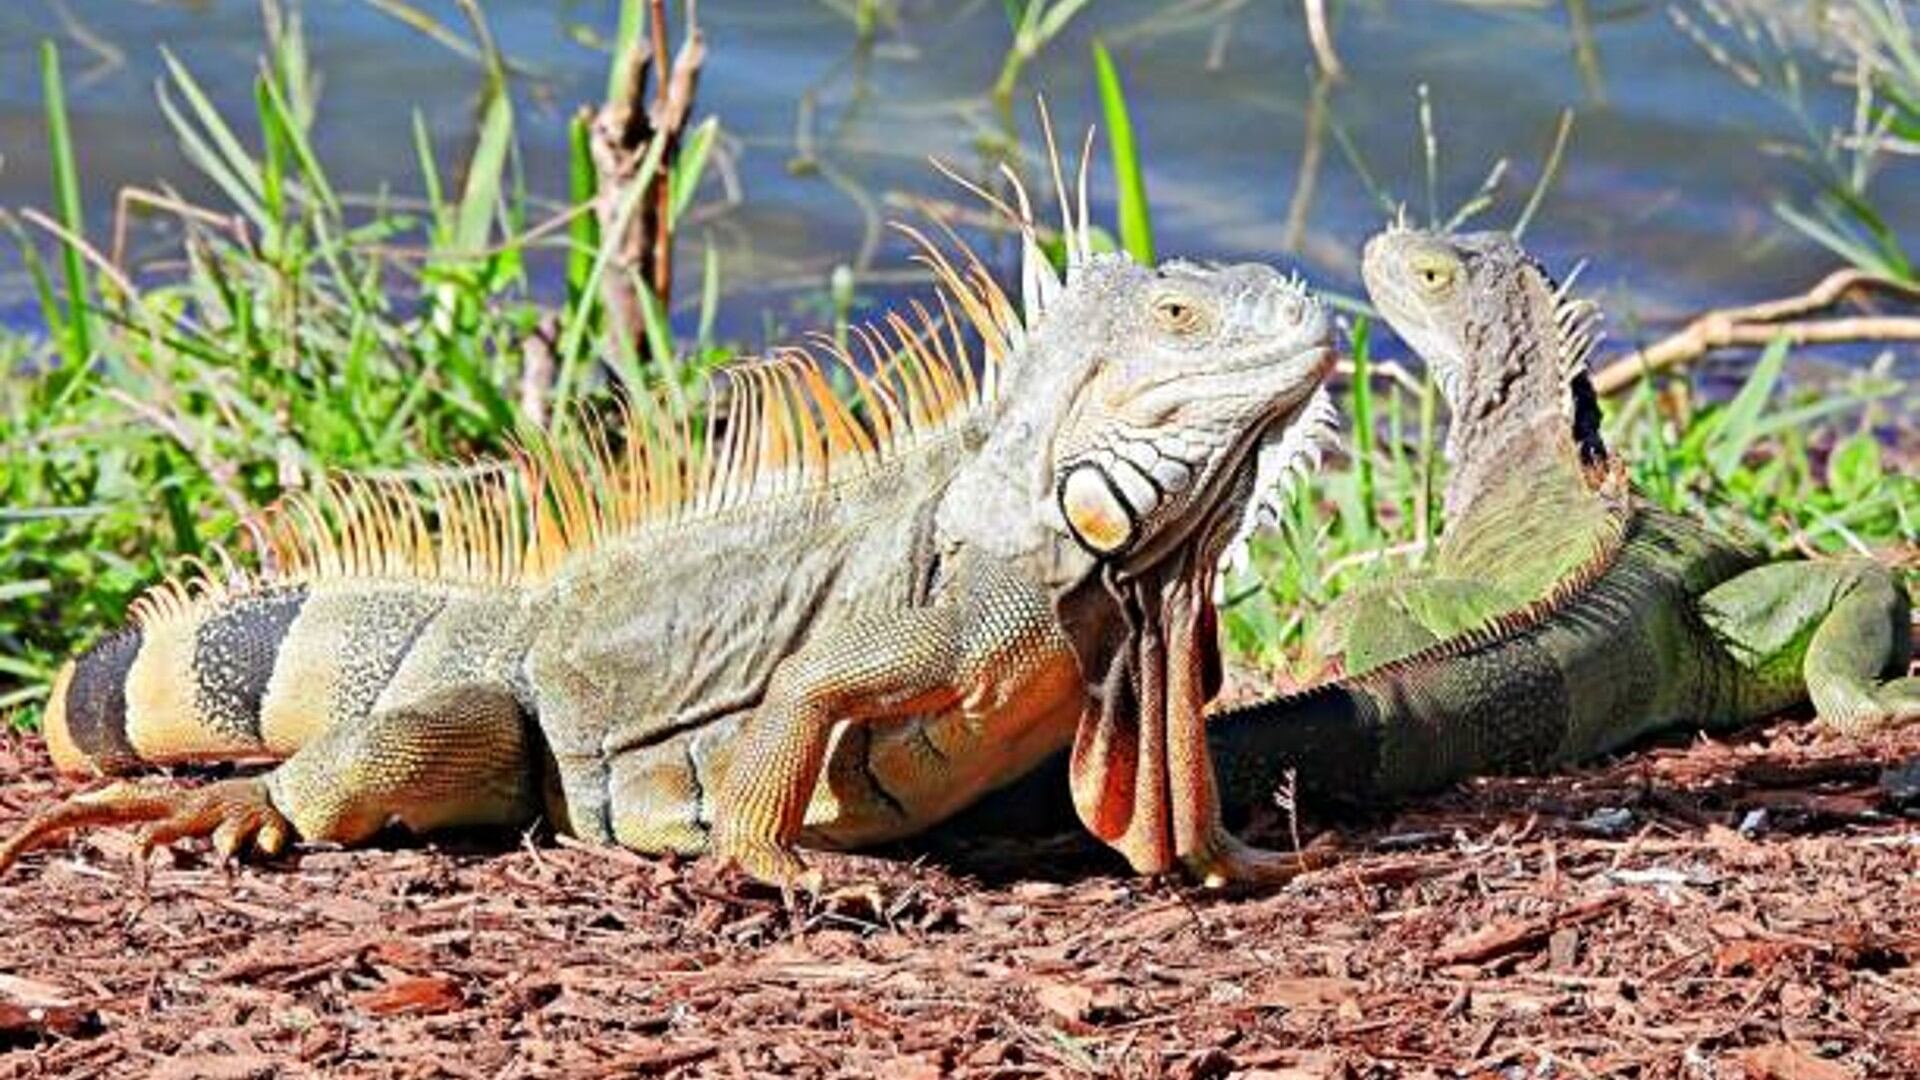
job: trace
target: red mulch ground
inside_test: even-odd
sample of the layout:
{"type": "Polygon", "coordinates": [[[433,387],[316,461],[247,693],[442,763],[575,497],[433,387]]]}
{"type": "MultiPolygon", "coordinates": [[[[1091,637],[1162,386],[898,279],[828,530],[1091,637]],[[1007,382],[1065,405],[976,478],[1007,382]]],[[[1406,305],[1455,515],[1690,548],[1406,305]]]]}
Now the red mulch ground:
{"type": "MultiPolygon", "coordinates": [[[[267,867],[221,868],[194,854],[155,857],[141,882],[122,833],[96,834],[74,849],[33,856],[0,887],[0,1076],[595,1076],[688,1075],[1484,1077],[1672,1076],[1801,1080],[1920,1075],[1920,781],[1920,730],[1866,743],[1815,740],[1801,725],[1781,724],[1735,741],[1650,749],[1570,778],[1484,781],[1371,821],[1337,823],[1349,860],[1266,895],[1231,897],[1112,875],[1077,837],[946,854],[943,870],[875,859],[832,860],[828,872],[872,882],[880,904],[848,896],[799,910],[693,865],[538,841],[305,854],[267,867]]],[[[0,736],[0,831],[58,791],[35,744],[0,736]]]]}

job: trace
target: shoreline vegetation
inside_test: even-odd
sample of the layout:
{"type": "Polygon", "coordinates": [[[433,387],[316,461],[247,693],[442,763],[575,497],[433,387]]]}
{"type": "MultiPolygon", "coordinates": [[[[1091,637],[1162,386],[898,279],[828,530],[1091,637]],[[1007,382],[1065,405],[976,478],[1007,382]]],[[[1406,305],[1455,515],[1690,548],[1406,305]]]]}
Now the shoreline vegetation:
{"type": "MultiPolygon", "coordinates": [[[[711,50],[692,4],[624,0],[612,39],[606,95],[569,118],[569,208],[550,214],[527,191],[510,84],[516,73],[474,2],[467,34],[432,25],[481,59],[484,89],[470,151],[458,163],[439,159],[417,111],[410,166],[392,181],[415,195],[338,190],[309,138],[320,105],[299,6],[268,0],[251,113],[218,109],[195,74],[168,53],[156,109],[189,158],[223,198],[196,206],[163,189],[125,189],[108,230],[84,220],[59,46],[43,42],[40,74],[55,201],[0,217],[32,280],[45,334],[0,334],[0,507],[0,712],[30,727],[58,662],[121,620],[140,590],[195,563],[250,557],[243,523],[329,469],[432,477],[499,453],[527,429],[565,429],[633,387],[704,408],[704,375],[738,351],[713,330],[723,285],[718,257],[682,229],[724,170],[725,116],[702,115],[698,86],[711,50]],[[167,254],[130,263],[129,235],[168,227],[167,254]]],[[[1805,142],[1785,148],[1820,185],[1813,199],[1771,207],[1781,224],[1818,242],[1838,263],[1810,268],[1808,292],[1704,313],[1638,348],[1602,348],[1595,380],[1609,399],[1606,431],[1647,496],[1777,552],[1867,554],[1920,571],[1920,386],[1897,376],[1893,350],[1920,339],[1920,283],[1905,234],[1874,207],[1875,187],[1920,176],[1920,36],[1895,0],[1839,0],[1818,25],[1784,25],[1765,5],[1702,0],[1672,8],[1673,23],[1707,61],[1800,120],[1805,142]],[[1796,350],[1835,342],[1856,345],[1868,359],[1814,394],[1785,377],[1796,350]],[[1845,126],[1816,124],[1804,89],[1813,80],[1839,80],[1855,99],[1845,126]],[[1738,355],[1731,393],[1701,393],[1701,364],[1738,355]]],[[[1348,355],[1336,385],[1347,420],[1345,453],[1294,491],[1285,518],[1229,583],[1228,634],[1242,663],[1285,685],[1314,676],[1301,619],[1356,584],[1418,558],[1440,526],[1441,436],[1435,389],[1420,370],[1378,357],[1378,330],[1359,301],[1347,301],[1348,355]]],[[[1088,0],[1008,0],[1004,64],[986,94],[1003,125],[963,174],[990,183],[999,161],[1032,176],[1035,149],[1022,135],[1023,77],[1077,20],[1096,19],[1088,0]]],[[[1124,47],[1095,40],[1094,69],[1117,218],[1100,241],[1152,259],[1151,152],[1134,135],[1124,47]]],[[[1331,88],[1341,77],[1339,6],[1304,0],[1296,14],[1320,61],[1288,224],[1297,237],[1327,152],[1345,153],[1370,178],[1339,129],[1331,88]]],[[[1452,215],[1441,214],[1435,164],[1443,132],[1424,93],[1415,105],[1427,168],[1424,204],[1430,220],[1480,228],[1503,192],[1504,161],[1452,215]]],[[[859,298],[845,267],[820,290],[821,333],[844,347],[859,298]]],[[[1578,152],[1575,116],[1565,116],[1514,228],[1538,213],[1564,155],[1578,152]]],[[[924,207],[959,230],[978,225],[930,172],[924,207]]],[[[856,38],[901,15],[889,2],[843,0],[856,38]]],[[[1383,208],[1418,199],[1374,190],[1383,208]]]]}

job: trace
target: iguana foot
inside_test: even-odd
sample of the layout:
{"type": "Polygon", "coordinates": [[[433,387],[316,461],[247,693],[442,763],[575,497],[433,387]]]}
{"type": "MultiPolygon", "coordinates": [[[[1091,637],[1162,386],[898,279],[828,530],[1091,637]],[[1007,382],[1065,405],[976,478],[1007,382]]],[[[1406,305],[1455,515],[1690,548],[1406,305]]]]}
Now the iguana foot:
{"type": "Polygon", "coordinates": [[[758,882],[779,888],[784,892],[799,891],[818,897],[825,888],[825,877],[817,868],[811,868],[790,849],[765,839],[723,843],[716,851],[724,865],[733,867],[758,882]]]}
{"type": "Polygon", "coordinates": [[[1854,737],[1860,737],[1920,723],[1920,677],[1905,677],[1886,682],[1872,688],[1855,708],[1822,713],[1816,717],[1815,726],[1826,733],[1854,737]]]}
{"type": "Polygon", "coordinates": [[[1247,844],[1220,830],[1201,853],[1184,857],[1182,861],[1188,872],[1206,888],[1221,888],[1234,885],[1267,885],[1284,884],[1300,874],[1330,864],[1332,860],[1326,853],[1311,852],[1289,853],[1259,848],[1247,844]]]}
{"type": "Polygon", "coordinates": [[[291,823],[271,805],[264,782],[256,778],[227,779],[189,790],[159,784],[123,782],[95,791],[79,794],[29,820],[20,833],[0,845],[0,874],[22,854],[51,845],[64,835],[89,827],[147,823],[136,835],[138,850],[143,857],[154,848],[192,837],[210,837],[214,849],[223,859],[237,855],[249,844],[269,857],[283,852],[295,834],[291,823]]]}

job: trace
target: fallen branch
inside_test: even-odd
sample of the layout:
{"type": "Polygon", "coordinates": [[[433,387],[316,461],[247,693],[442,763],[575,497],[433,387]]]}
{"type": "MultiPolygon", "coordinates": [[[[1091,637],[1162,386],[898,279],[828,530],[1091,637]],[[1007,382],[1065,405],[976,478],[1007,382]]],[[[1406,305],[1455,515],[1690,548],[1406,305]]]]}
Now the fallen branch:
{"type": "Polygon", "coordinates": [[[1764,346],[1782,335],[1793,345],[1897,341],[1920,341],[1920,317],[1875,315],[1812,319],[1797,318],[1829,308],[1856,292],[1880,292],[1920,302],[1920,286],[1851,268],[1836,271],[1802,294],[1746,306],[1715,310],[1695,318],[1679,331],[1651,345],[1616,358],[1601,366],[1594,377],[1595,389],[1604,396],[1621,392],[1646,376],[1684,366],[1723,348],[1764,346]]]}

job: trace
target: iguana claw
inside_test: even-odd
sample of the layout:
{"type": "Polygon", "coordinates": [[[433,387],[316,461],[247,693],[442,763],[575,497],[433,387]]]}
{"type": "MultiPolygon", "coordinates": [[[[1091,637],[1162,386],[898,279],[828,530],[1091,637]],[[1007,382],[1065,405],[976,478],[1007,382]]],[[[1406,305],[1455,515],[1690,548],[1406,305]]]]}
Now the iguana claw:
{"type": "Polygon", "coordinates": [[[190,791],[175,793],[172,810],[166,816],[143,827],[135,837],[142,857],[157,847],[165,847],[185,838],[208,837],[216,854],[225,860],[240,856],[250,843],[260,854],[271,857],[283,852],[295,833],[290,822],[270,803],[265,784],[255,779],[230,779],[210,784],[190,791]]]}
{"type": "Polygon", "coordinates": [[[295,834],[292,824],[272,805],[264,783],[257,778],[227,779],[189,790],[156,784],[123,782],[75,796],[33,817],[20,832],[0,846],[0,874],[22,854],[51,845],[65,835],[86,827],[146,823],[136,836],[137,848],[142,858],[156,847],[193,837],[209,837],[217,854],[226,859],[240,854],[248,843],[268,857],[283,852],[295,834]]]}
{"type": "Polygon", "coordinates": [[[1239,840],[1224,831],[1219,831],[1205,851],[1184,857],[1182,861],[1189,873],[1207,888],[1215,889],[1238,885],[1282,885],[1303,873],[1329,864],[1332,860],[1323,853],[1303,852],[1289,853],[1254,847],[1239,840]]]}
{"type": "Polygon", "coordinates": [[[825,877],[819,869],[810,867],[793,851],[771,842],[759,841],[743,841],[727,844],[720,853],[723,864],[735,868],[754,880],[780,889],[784,892],[792,891],[818,897],[825,889],[825,877]]]}

